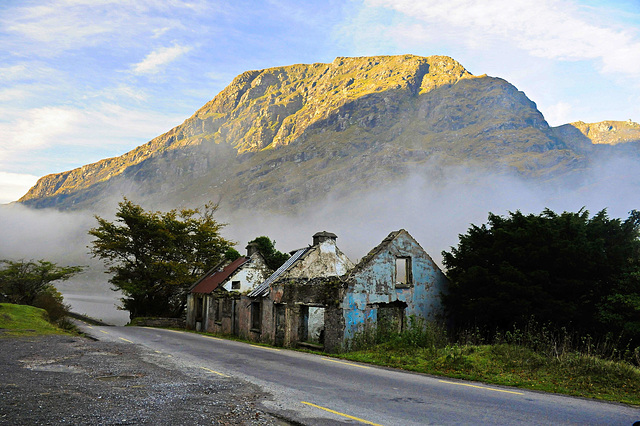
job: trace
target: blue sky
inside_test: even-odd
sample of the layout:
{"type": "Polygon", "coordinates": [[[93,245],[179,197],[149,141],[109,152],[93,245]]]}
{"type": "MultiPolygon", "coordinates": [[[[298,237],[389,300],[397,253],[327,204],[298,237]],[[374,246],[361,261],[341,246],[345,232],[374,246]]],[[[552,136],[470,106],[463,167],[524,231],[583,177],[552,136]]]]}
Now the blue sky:
{"type": "Polygon", "coordinates": [[[105,158],[120,155],[181,123],[244,71],[297,63],[330,62],[337,56],[357,56],[404,54],[452,56],[472,73],[503,77],[532,98],[552,126],[574,121],[640,120],[640,1],[500,0],[356,0],[334,1],[76,0],[0,1],[0,204],[20,198],[42,175],[64,171],[105,158]]]}

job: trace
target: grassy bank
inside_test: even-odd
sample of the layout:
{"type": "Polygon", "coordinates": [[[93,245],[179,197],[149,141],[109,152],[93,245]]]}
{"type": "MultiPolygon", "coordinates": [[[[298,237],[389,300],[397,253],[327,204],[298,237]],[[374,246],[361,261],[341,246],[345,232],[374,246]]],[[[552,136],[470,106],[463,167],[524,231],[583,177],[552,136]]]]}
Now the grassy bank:
{"type": "Polygon", "coordinates": [[[65,334],[66,332],[49,322],[47,312],[43,309],[25,305],[19,305],[4,303],[0,303],[0,337],[7,336],[28,336],[50,334],[65,334]]]}
{"type": "Polygon", "coordinates": [[[568,335],[561,336],[553,335],[545,329],[530,330],[510,338],[498,337],[491,344],[465,343],[451,343],[442,328],[420,325],[401,333],[392,333],[382,336],[360,336],[356,350],[339,354],[340,358],[424,373],[522,388],[640,405],[640,368],[629,361],[633,355],[625,360],[615,351],[604,352],[603,346],[590,345],[574,345],[568,335]]]}
{"type": "Polygon", "coordinates": [[[543,391],[565,394],[640,405],[640,369],[622,361],[603,360],[597,357],[579,354],[568,354],[560,358],[551,359],[524,347],[506,344],[477,346],[471,345],[459,346],[455,345],[442,348],[397,348],[383,343],[372,348],[341,354],[340,358],[424,373],[543,391]]]}

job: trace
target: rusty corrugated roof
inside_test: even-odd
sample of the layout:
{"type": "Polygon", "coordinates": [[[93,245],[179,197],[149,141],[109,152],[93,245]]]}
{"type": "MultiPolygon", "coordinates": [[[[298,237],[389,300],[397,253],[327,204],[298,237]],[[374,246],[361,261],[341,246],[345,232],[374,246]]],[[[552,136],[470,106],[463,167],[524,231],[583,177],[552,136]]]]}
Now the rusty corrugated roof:
{"type": "Polygon", "coordinates": [[[191,290],[191,293],[208,294],[215,290],[215,289],[244,264],[250,259],[244,257],[240,257],[221,269],[203,277],[191,290]]]}
{"type": "Polygon", "coordinates": [[[288,260],[269,277],[261,284],[251,292],[248,296],[251,297],[266,296],[269,291],[270,284],[276,280],[286,271],[298,260],[313,247],[311,246],[301,249],[297,250],[288,260]]]}

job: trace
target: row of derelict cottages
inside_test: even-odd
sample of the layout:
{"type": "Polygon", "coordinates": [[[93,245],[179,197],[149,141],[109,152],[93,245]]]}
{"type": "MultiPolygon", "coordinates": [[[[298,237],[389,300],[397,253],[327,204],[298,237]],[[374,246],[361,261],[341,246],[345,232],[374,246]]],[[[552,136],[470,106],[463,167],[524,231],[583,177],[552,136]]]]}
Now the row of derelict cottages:
{"type": "Polygon", "coordinates": [[[235,335],[248,340],[282,346],[306,346],[332,352],[344,350],[358,333],[383,324],[402,330],[410,317],[435,319],[442,314],[441,294],[446,291],[447,281],[443,273],[415,239],[405,229],[391,233],[355,266],[337,246],[335,233],[317,232],[310,246],[291,252],[291,257],[275,272],[269,270],[256,245],[247,245],[247,255],[215,267],[192,286],[187,301],[187,327],[201,331],[235,335]]]}

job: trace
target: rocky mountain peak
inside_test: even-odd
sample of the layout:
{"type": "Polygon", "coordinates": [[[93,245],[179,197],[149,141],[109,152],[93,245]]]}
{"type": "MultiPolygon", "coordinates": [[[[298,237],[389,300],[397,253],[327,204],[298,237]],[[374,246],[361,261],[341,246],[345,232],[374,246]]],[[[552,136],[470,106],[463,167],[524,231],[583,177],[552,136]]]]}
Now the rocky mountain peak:
{"type": "Polygon", "coordinates": [[[636,123],[631,120],[623,121],[614,121],[609,120],[595,123],[587,123],[580,121],[570,124],[576,128],[594,144],[603,144],[614,145],[623,143],[640,141],[640,124],[636,123]]]}
{"type": "Polygon", "coordinates": [[[552,130],[534,104],[525,94],[503,79],[472,75],[454,59],[444,56],[399,56],[339,57],[330,63],[299,64],[244,72],[235,78],[227,87],[180,125],[122,156],[104,160],[65,172],[43,177],[20,201],[38,207],[78,208],[91,207],[105,197],[131,193],[133,189],[142,197],[185,203],[222,199],[233,208],[255,206],[280,209],[298,205],[335,190],[344,194],[390,182],[407,174],[409,169],[435,158],[441,164],[475,163],[483,167],[508,169],[529,177],[554,175],[585,166],[591,135],[636,134],[636,123],[608,122],[592,128],[582,122],[552,130]]]}

